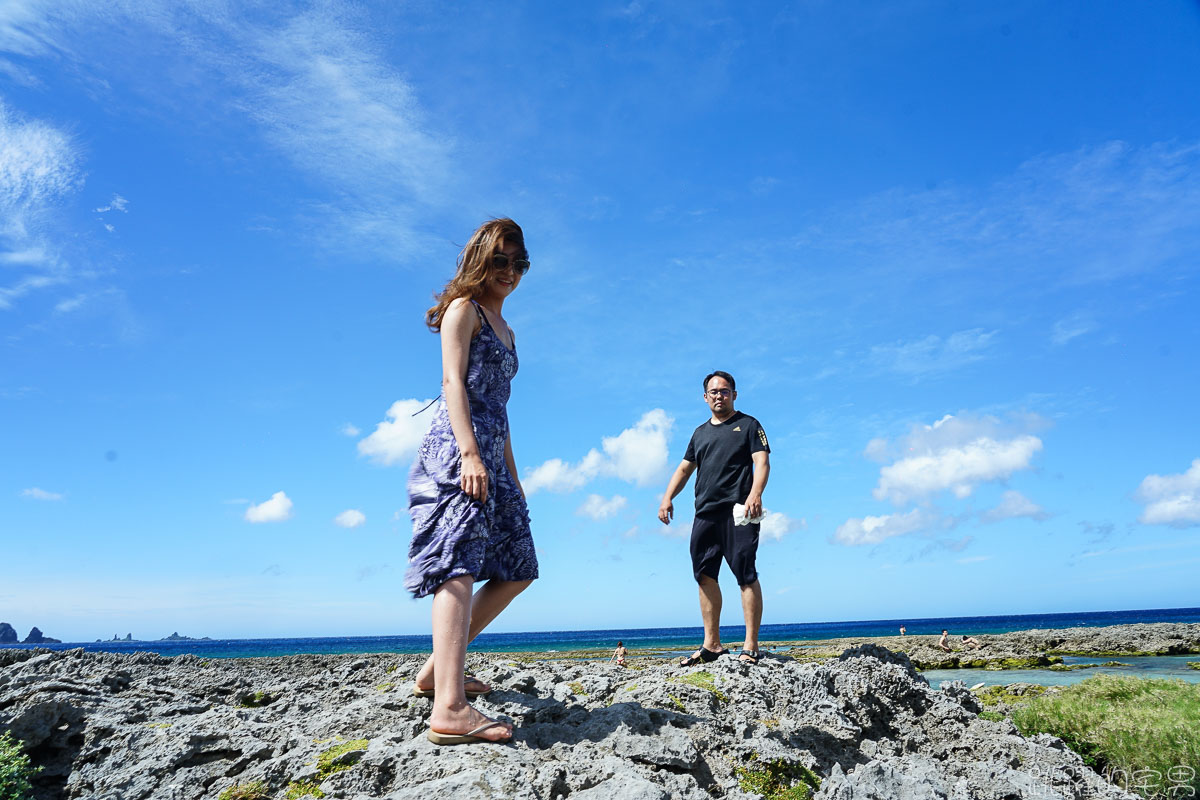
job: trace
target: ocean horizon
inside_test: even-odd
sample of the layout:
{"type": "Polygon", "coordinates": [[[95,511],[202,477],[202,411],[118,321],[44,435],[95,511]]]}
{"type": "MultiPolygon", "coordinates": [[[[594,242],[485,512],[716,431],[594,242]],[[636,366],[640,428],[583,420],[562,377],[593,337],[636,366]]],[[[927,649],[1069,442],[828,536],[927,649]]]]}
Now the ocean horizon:
{"type": "MultiPolygon", "coordinates": [[[[870,620],[809,623],[765,624],[760,628],[760,642],[768,642],[890,636],[898,635],[900,625],[906,626],[908,636],[938,635],[944,628],[954,635],[998,634],[1021,630],[1088,627],[1155,622],[1200,622],[1200,608],[1176,608],[1109,611],[870,620]]],[[[318,654],[387,653],[407,654],[431,651],[431,635],[383,635],[379,636],[236,639],[204,639],[129,641],[67,642],[55,644],[2,644],[0,648],[40,648],[62,650],[82,648],[86,651],[122,653],[153,652],[165,656],[193,655],[204,658],[236,658],[318,654]]],[[[702,626],[608,629],[569,631],[483,633],[469,646],[472,652],[535,652],[554,653],[611,649],[621,640],[630,650],[656,650],[670,652],[694,649],[704,636],[702,626]]],[[[722,640],[739,643],[744,637],[744,626],[721,626],[722,640]]]]}

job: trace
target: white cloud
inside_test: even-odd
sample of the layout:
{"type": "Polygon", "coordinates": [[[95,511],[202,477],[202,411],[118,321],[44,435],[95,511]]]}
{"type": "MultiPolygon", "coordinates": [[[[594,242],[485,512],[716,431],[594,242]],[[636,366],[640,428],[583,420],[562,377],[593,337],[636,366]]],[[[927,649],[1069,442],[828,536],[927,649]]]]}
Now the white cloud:
{"type": "Polygon", "coordinates": [[[388,419],[377,424],[375,431],[357,443],[359,455],[367,457],[377,464],[392,465],[408,461],[414,455],[428,428],[428,415],[417,413],[430,404],[431,400],[410,399],[395,401],[385,414],[388,419]]]}
{"type": "Polygon", "coordinates": [[[966,565],[964,564],[979,563],[992,559],[992,556],[970,556],[956,559],[956,563],[966,565]]]}
{"type": "Polygon", "coordinates": [[[1050,517],[1049,513],[1019,492],[1014,490],[1008,490],[1003,495],[1001,501],[996,507],[985,512],[981,518],[984,522],[994,522],[1017,518],[1027,518],[1042,521],[1050,517]]]}
{"type": "Polygon", "coordinates": [[[1148,475],[1142,482],[1137,492],[1137,499],[1146,505],[1139,519],[1142,523],[1185,527],[1200,524],[1200,459],[1195,459],[1186,473],[1171,475],[1148,475]]]}
{"type": "Polygon", "coordinates": [[[273,494],[269,500],[257,505],[251,505],[246,511],[244,515],[245,520],[252,523],[281,522],[292,518],[293,503],[282,490],[273,494]]]}
{"type": "Polygon", "coordinates": [[[835,541],[845,545],[876,544],[890,538],[926,529],[937,522],[937,517],[929,512],[918,508],[903,514],[893,514],[850,519],[838,527],[835,533],[835,541]]]}
{"type": "Polygon", "coordinates": [[[918,340],[871,347],[870,360],[878,367],[899,373],[915,376],[952,370],[980,360],[987,356],[996,331],[985,331],[979,328],[957,332],[944,339],[936,335],[930,335],[918,340]]]}
{"type": "Polygon", "coordinates": [[[1040,438],[1021,431],[1041,423],[1038,417],[1028,417],[1006,425],[993,417],[946,416],[931,425],[918,425],[894,445],[880,439],[871,440],[865,454],[877,460],[884,460],[890,454],[904,454],[893,463],[881,468],[879,482],[872,495],[878,500],[886,499],[898,505],[949,490],[958,498],[968,497],[979,483],[1006,479],[1017,471],[1030,468],[1033,456],[1043,448],[1040,438]]]}
{"type": "Polygon", "coordinates": [[[601,450],[591,449],[575,466],[557,458],[548,460],[541,465],[528,471],[521,481],[528,495],[543,489],[558,492],[572,491],[599,477],[612,477],[641,486],[649,485],[663,478],[669,455],[667,442],[674,420],[661,409],[653,409],[642,416],[634,427],[626,429],[616,436],[602,438],[601,450]]]}
{"type": "Polygon", "coordinates": [[[760,528],[760,537],[765,539],[778,541],[788,534],[806,528],[808,523],[803,519],[794,519],[781,512],[774,512],[764,509],[764,513],[760,528]]]}
{"type": "Polygon", "coordinates": [[[342,434],[348,437],[357,437],[361,432],[359,428],[352,424],[348,423],[344,425],[340,430],[342,434]]]}
{"type": "Polygon", "coordinates": [[[96,208],[94,211],[97,213],[106,213],[112,211],[118,211],[124,213],[128,213],[128,202],[125,198],[118,194],[114,194],[113,198],[108,205],[96,208]]]}
{"type": "Polygon", "coordinates": [[[348,509],[338,514],[333,520],[336,525],[345,528],[355,528],[364,524],[366,520],[365,516],[360,510],[354,509],[348,509]]]}
{"type": "Polygon", "coordinates": [[[602,520],[612,516],[627,505],[627,500],[624,496],[616,495],[609,499],[592,493],[576,511],[577,515],[587,516],[595,520],[602,520]]]}
{"type": "Polygon", "coordinates": [[[63,494],[52,492],[37,487],[33,487],[22,490],[21,496],[44,501],[62,501],[65,497],[63,494]]]}

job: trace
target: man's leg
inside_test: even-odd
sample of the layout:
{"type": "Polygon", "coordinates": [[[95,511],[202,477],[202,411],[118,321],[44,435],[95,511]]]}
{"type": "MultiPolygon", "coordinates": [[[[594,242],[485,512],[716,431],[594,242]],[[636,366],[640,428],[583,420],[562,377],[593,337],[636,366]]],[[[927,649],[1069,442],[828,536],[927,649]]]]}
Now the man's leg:
{"type": "MultiPolygon", "coordinates": [[[[487,582],[472,596],[467,644],[469,643],[493,621],[513,599],[532,583],[532,581],[499,581],[494,579],[487,582]]],[[[416,675],[416,684],[419,689],[430,689],[434,687],[434,659],[432,654],[416,675]]],[[[482,684],[478,687],[471,687],[486,690],[486,686],[482,684]]]]}
{"type": "Polygon", "coordinates": [[[705,632],[703,647],[712,652],[719,652],[722,648],[721,644],[719,627],[722,604],[722,596],[718,581],[706,575],[701,575],[698,582],[701,613],[705,632]]]}
{"type": "Polygon", "coordinates": [[[761,588],[759,580],[755,580],[751,583],[741,587],[741,596],[745,622],[746,633],[743,649],[751,651],[758,651],[758,635],[761,622],[763,605],[761,588]]]}

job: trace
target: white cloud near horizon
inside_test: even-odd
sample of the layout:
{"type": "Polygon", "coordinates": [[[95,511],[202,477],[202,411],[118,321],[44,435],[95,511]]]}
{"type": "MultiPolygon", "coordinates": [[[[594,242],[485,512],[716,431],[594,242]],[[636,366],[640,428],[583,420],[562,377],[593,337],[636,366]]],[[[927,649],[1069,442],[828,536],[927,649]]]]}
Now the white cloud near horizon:
{"type": "Polygon", "coordinates": [[[1152,474],[1143,479],[1136,493],[1136,498],[1146,506],[1138,520],[1144,524],[1165,525],[1176,527],[1188,527],[1200,524],[1200,459],[1194,459],[1187,471],[1181,474],[1163,475],[1152,474]]]}
{"type": "Polygon", "coordinates": [[[348,509],[335,516],[334,523],[340,527],[350,529],[358,527],[362,525],[367,521],[364,513],[356,509],[348,509]]]}
{"type": "Polygon", "coordinates": [[[597,494],[592,494],[575,510],[577,515],[586,516],[598,521],[611,517],[627,505],[627,498],[621,495],[615,495],[611,498],[607,499],[597,494]]]}
{"type": "Polygon", "coordinates": [[[834,537],[837,542],[844,545],[854,546],[868,544],[877,544],[890,538],[926,529],[936,520],[936,516],[923,509],[918,508],[902,514],[898,513],[849,519],[837,528],[834,537]]]}
{"type": "Polygon", "coordinates": [[[966,498],[980,483],[1008,479],[1014,472],[1032,468],[1032,459],[1043,447],[1041,439],[1029,433],[1009,432],[996,418],[947,415],[931,425],[917,425],[899,442],[899,448],[890,448],[886,440],[873,439],[866,448],[867,456],[880,461],[892,449],[906,454],[894,462],[881,468],[879,482],[872,494],[878,500],[888,500],[897,505],[949,491],[959,498],[966,498]]]}
{"type": "Polygon", "coordinates": [[[1038,505],[1018,491],[1008,490],[1003,495],[999,504],[981,515],[981,520],[985,522],[996,522],[1010,519],[1027,518],[1042,522],[1052,516],[1038,505]]]}
{"type": "Polygon", "coordinates": [[[424,413],[419,413],[433,401],[429,400],[404,399],[394,402],[384,415],[388,418],[377,424],[375,430],[357,444],[358,453],[377,464],[388,466],[406,462],[414,455],[428,428],[428,415],[433,413],[432,407],[424,413]]]}
{"type": "Polygon", "coordinates": [[[292,517],[293,503],[282,490],[274,493],[271,498],[257,505],[252,505],[245,511],[244,520],[253,523],[265,523],[286,521],[292,517]]]}
{"type": "Polygon", "coordinates": [[[21,496],[43,501],[60,501],[65,499],[65,495],[60,493],[52,492],[36,487],[31,487],[21,491],[21,496]]]}
{"type": "Polygon", "coordinates": [[[645,413],[633,427],[623,430],[619,435],[602,438],[601,451],[593,448],[577,463],[573,465],[558,458],[550,459],[537,467],[526,470],[522,483],[528,496],[538,491],[567,492],[580,488],[596,478],[613,477],[640,486],[646,486],[662,478],[669,456],[667,443],[674,421],[663,409],[654,409],[645,413]]]}
{"type": "Polygon", "coordinates": [[[805,518],[798,519],[792,518],[781,512],[774,512],[764,508],[763,520],[760,524],[760,538],[768,540],[781,541],[787,534],[802,530],[808,526],[805,518]]]}

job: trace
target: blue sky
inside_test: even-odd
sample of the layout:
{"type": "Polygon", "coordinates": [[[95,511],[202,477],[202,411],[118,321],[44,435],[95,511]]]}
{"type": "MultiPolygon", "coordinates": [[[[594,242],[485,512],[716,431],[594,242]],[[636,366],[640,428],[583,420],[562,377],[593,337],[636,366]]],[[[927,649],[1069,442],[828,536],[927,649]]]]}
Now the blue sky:
{"type": "MultiPolygon", "coordinates": [[[[404,595],[406,470],[429,415],[408,416],[440,390],[439,350],[421,315],[452,270],[457,247],[485,217],[509,214],[524,226],[534,266],[506,307],[522,361],[510,407],[515,453],[529,497],[543,576],[497,623],[497,631],[699,624],[686,544],[691,486],[670,529],[654,519],[661,492],[694,427],[706,418],[699,380],[718,367],[738,377],[739,408],[760,418],[773,443],[768,522],[759,559],[768,622],[1197,606],[1194,577],[1200,561],[1200,442],[1196,424],[1200,200],[1200,9],[1193,3],[670,3],[256,4],[7,0],[0,20],[0,619],[73,641],[106,637],[354,635],[427,632],[429,605],[404,595]]],[[[725,623],[741,622],[727,571],[725,623]]]]}

